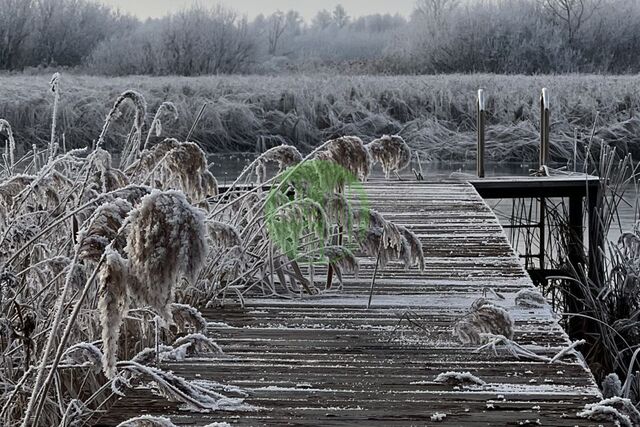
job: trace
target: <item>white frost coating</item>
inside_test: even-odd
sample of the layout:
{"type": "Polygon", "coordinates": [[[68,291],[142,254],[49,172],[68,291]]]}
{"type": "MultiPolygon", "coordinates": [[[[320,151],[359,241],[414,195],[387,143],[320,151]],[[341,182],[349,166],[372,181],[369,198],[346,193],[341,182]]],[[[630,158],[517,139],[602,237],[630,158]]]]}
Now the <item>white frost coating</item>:
{"type": "Polygon", "coordinates": [[[216,422],[209,424],[204,427],[231,427],[231,425],[229,423],[225,422],[216,422]]]}
{"type": "Polygon", "coordinates": [[[486,107],[485,100],[484,91],[483,89],[479,89],[478,92],[478,106],[480,111],[485,111],[486,107]]]}
{"type": "Polygon", "coordinates": [[[459,385],[470,384],[480,385],[481,386],[487,383],[469,372],[463,372],[449,371],[440,374],[435,378],[435,382],[447,383],[459,385]]]}
{"type": "Polygon", "coordinates": [[[622,384],[617,374],[615,373],[610,373],[602,382],[602,390],[604,398],[609,398],[618,396],[622,396],[622,384]]]}
{"type": "Polygon", "coordinates": [[[441,413],[437,412],[430,416],[431,421],[439,422],[444,420],[446,418],[446,414],[445,413],[441,413]]]}
{"type": "Polygon", "coordinates": [[[543,104],[543,105],[545,109],[549,109],[550,107],[550,102],[547,88],[543,88],[542,90],[541,97],[543,104]]]}
{"type": "Polygon", "coordinates": [[[129,277],[128,264],[115,250],[108,246],[105,251],[105,261],[98,274],[99,292],[100,296],[98,306],[102,328],[103,354],[103,369],[107,378],[113,378],[116,372],[115,367],[121,325],[129,307],[129,296],[127,290],[127,282],[129,277]]]}
{"type": "Polygon", "coordinates": [[[161,352],[159,355],[159,359],[162,361],[181,361],[185,360],[188,354],[189,349],[192,344],[188,342],[181,345],[177,346],[170,350],[165,352],[161,352]]]}
{"type": "Polygon", "coordinates": [[[210,338],[204,335],[199,333],[191,334],[178,338],[173,344],[173,346],[180,346],[186,343],[191,345],[189,354],[210,352],[223,354],[223,350],[210,338]]]}
{"type": "Polygon", "coordinates": [[[6,131],[8,137],[9,165],[10,169],[12,169],[15,162],[15,140],[13,134],[12,129],[8,121],[4,120],[5,119],[0,119],[0,132],[6,131]]]}
{"type": "Polygon", "coordinates": [[[514,321],[509,312],[502,308],[491,304],[488,300],[481,298],[473,303],[471,307],[471,311],[454,325],[454,335],[464,344],[481,344],[486,341],[482,335],[488,334],[504,336],[509,340],[513,338],[514,332],[514,321]]]}
{"type": "Polygon", "coordinates": [[[572,351],[574,351],[576,347],[580,345],[585,344],[586,341],[584,339],[573,342],[568,346],[559,351],[549,362],[549,363],[553,363],[557,361],[572,351]]]}
{"type": "Polygon", "coordinates": [[[132,418],[118,425],[117,427],[177,427],[171,421],[170,419],[163,417],[156,417],[148,415],[143,415],[143,416],[132,418]]]}
{"type": "Polygon", "coordinates": [[[640,413],[629,399],[618,397],[613,397],[600,402],[586,405],[583,411],[576,413],[579,417],[597,421],[612,421],[624,427],[634,427],[640,425],[640,413]]]}
{"type": "Polygon", "coordinates": [[[171,306],[172,315],[174,324],[183,331],[187,329],[187,325],[190,325],[196,332],[201,333],[206,331],[207,323],[199,310],[187,304],[173,303],[171,306]]]}
{"type": "Polygon", "coordinates": [[[369,143],[366,147],[374,163],[380,163],[387,179],[389,178],[392,172],[398,172],[406,168],[411,163],[411,150],[402,137],[398,135],[384,135],[384,136],[369,143]]]}
{"type": "Polygon", "coordinates": [[[515,301],[516,305],[527,308],[542,308],[547,304],[546,300],[542,294],[538,291],[530,288],[526,288],[521,290],[517,293],[515,297],[515,301]]]}
{"type": "Polygon", "coordinates": [[[144,305],[149,305],[166,320],[171,322],[172,318],[170,305],[173,300],[174,287],[180,278],[185,278],[192,282],[203,264],[207,254],[206,230],[203,212],[188,203],[183,193],[176,191],[154,191],[141,199],[140,205],[129,214],[130,228],[126,249],[132,274],[138,279],[137,286],[129,287],[132,299],[144,305]]]}

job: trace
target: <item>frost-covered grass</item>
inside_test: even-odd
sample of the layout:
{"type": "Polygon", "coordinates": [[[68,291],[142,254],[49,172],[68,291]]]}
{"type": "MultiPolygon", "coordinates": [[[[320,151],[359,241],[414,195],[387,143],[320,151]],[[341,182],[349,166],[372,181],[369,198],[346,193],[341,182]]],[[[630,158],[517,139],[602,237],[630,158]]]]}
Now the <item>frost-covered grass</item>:
{"type": "MultiPolygon", "coordinates": [[[[52,108],[48,142],[41,144],[11,128],[10,121],[0,120],[4,140],[0,168],[0,367],[0,424],[8,427],[38,425],[81,425],[107,406],[113,396],[125,396],[131,387],[148,385],[167,398],[199,411],[252,409],[243,402],[245,391],[211,381],[187,380],[162,368],[162,362],[224,351],[205,335],[207,323],[196,307],[217,306],[230,297],[241,304],[246,293],[275,297],[297,298],[318,293],[334,278],[332,272],[320,278],[310,267],[305,275],[300,265],[328,265],[341,282],[342,273],[357,271],[358,261],[351,250],[358,249],[366,255],[402,260],[407,267],[424,265],[422,247],[413,233],[384,219],[380,214],[353,206],[346,198],[349,185],[366,178],[377,161],[387,174],[405,166],[411,154],[403,140],[365,145],[357,136],[327,141],[304,158],[295,147],[282,145],[269,150],[246,168],[225,194],[220,193],[204,152],[196,143],[158,136],[177,135],[167,123],[181,106],[158,105],[163,112],[150,116],[143,94],[129,89],[116,97],[107,117],[80,149],[70,150],[64,128],[65,109],[52,108]],[[117,143],[123,148],[118,166],[104,147],[122,121],[132,130],[117,143]],[[278,163],[281,173],[267,181],[264,171],[268,163],[278,163]],[[12,142],[28,141],[29,150],[21,150],[12,142]],[[119,115],[128,104],[131,117],[119,115]],[[285,251],[283,241],[296,245],[285,251]],[[272,183],[272,192],[262,189],[272,183]]],[[[56,91],[51,97],[66,103],[65,87],[73,87],[63,77],[54,80],[56,91]]],[[[123,425],[171,425],[169,420],[142,420],[123,425]]]]}
{"type": "MultiPolygon", "coordinates": [[[[534,162],[538,154],[538,101],[541,88],[547,87],[551,96],[553,157],[561,161],[573,158],[574,140],[577,135],[580,158],[594,125],[599,136],[625,150],[635,150],[640,140],[640,120],[633,118],[640,106],[640,76],[565,75],[561,76],[512,76],[479,74],[474,75],[402,76],[352,76],[328,75],[271,77],[261,76],[159,77],[132,77],[110,78],[79,76],[66,76],[59,107],[59,132],[65,134],[67,147],[80,147],[97,138],[112,101],[126,86],[144,93],[153,112],[164,101],[173,101],[180,112],[179,120],[165,123],[179,140],[185,139],[203,105],[208,104],[192,136],[208,152],[233,151],[260,151],[286,141],[304,152],[335,136],[356,135],[368,142],[384,134],[400,133],[412,148],[421,150],[427,158],[446,160],[475,160],[475,95],[478,88],[485,88],[488,119],[487,154],[489,160],[500,161],[534,162]]],[[[12,122],[19,149],[29,149],[34,142],[46,143],[50,137],[50,114],[54,100],[48,93],[47,76],[0,76],[0,116],[12,122]]],[[[129,134],[130,122],[115,123],[107,139],[107,146],[115,151],[122,149],[123,135],[129,134]]]]}

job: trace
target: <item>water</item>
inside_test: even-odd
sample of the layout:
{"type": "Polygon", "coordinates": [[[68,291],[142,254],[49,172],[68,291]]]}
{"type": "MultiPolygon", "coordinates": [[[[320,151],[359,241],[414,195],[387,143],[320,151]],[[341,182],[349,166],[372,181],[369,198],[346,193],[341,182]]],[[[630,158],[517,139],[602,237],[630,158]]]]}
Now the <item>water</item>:
{"type": "MultiPolygon", "coordinates": [[[[238,154],[210,155],[209,160],[213,166],[211,170],[221,186],[227,185],[234,181],[240,172],[257,157],[255,153],[239,153],[238,154]]],[[[636,205],[638,201],[638,197],[633,188],[628,188],[624,200],[620,205],[618,212],[618,220],[612,225],[608,238],[615,243],[622,232],[632,231],[636,222],[636,205]]],[[[462,163],[423,163],[422,168],[426,179],[448,178],[452,173],[475,175],[475,163],[470,162],[462,163]]],[[[496,176],[527,176],[535,165],[515,163],[486,163],[485,168],[487,177],[496,176]]],[[[488,203],[496,213],[501,222],[507,224],[511,213],[512,205],[510,200],[489,200],[488,203]]],[[[377,165],[373,172],[373,176],[383,176],[382,172],[377,165]]],[[[409,168],[402,176],[409,178],[413,177],[409,168]]],[[[418,170],[417,163],[411,166],[418,170]]]]}

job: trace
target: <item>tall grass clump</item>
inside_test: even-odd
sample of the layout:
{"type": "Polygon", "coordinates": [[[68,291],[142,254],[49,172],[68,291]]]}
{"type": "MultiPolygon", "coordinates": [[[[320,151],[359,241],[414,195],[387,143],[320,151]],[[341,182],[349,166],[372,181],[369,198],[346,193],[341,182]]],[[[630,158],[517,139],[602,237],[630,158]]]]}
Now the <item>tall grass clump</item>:
{"type": "MultiPolygon", "coordinates": [[[[163,103],[147,127],[146,102],[141,92],[129,90],[113,98],[117,98],[101,127],[79,144],[54,117],[67,117],[63,111],[54,111],[47,144],[39,144],[33,136],[16,134],[6,119],[0,119],[0,135],[7,139],[0,165],[0,351],[3,360],[0,376],[4,391],[0,396],[0,422],[4,427],[93,424],[116,397],[126,396],[131,388],[143,386],[187,408],[202,411],[251,409],[243,403],[244,391],[213,382],[208,385],[183,378],[165,369],[163,363],[224,351],[206,335],[207,322],[197,307],[219,307],[230,300],[241,305],[247,295],[299,298],[323,292],[333,277],[357,271],[360,236],[378,227],[390,257],[405,259],[408,266],[424,266],[424,256],[417,236],[377,215],[375,224],[369,224],[364,205],[354,206],[349,191],[366,179],[373,165],[368,147],[359,137],[341,137],[328,140],[305,156],[292,144],[272,147],[245,168],[233,184],[221,192],[201,146],[195,142],[158,136],[173,133],[163,124],[168,116],[175,118],[181,104],[163,103]],[[313,271],[326,267],[331,273],[322,277],[313,271]],[[68,144],[57,145],[61,134],[68,144]],[[124,123],[126,133],[116,131],[124,123]],[[120,155],[118,167],[112,161],[120,155]]],[[[142,417],[122,425],[171,425],[169,420],[142,417]]],[[[62,109],[69,100],[59,92],[60,80],[54,76],[55,107],[62,109]]]]}
{"type": "MultiPolygon", "coordinates": [[[[560,76],[464,75],[453,74],[425,76],[350,76],[322,75],[300,76],[250,76],[109,78],[81,76],[64,76],[64,97],[59,99],[57,131],[71,148],[87,146],[105,126],[104,118],[113,107],[110,101],[118,96],[123,85],[145,95],[149,111],[159,112],[148,127],[155,130],[138,143],[138,129],[131,124],[141,123],[142,103],[134,110],[117,108],[124,117],[113,116],[99,144],[115,152],[126,151],[121,158],[125,163],[133,145],[148,149],[163,137],[156,134],[170,118],[174,138],[195,141],[207,152],[262,152],[285,143],[306,152],[331,139],[346,135],[356,136],[368,143],[384,135],[399,135],[424,159],[447,161],[474,161],[476,146],[476,104],[474,95],[479,87],[485,88],[487,121],[486,154],[489,161],[535,163],[538,155],[539,91],[545,86],[552,95],[551,158],[562,163],[573,156],[573,145],[587,145],[595,121],[599,136],[609,144],[638,156],[640,122],[637,116],[639,76],[564,75],[560,76]],[[180,113],[177,121],[170,106],[160,107],[169,99],[180,113]],[[200,114],[203,104],[208,107],[200,114]]],[[[45,77],[6,76],[0,78],[5,95],[0,102],[0,116],[12,123],[14,132],[31,142],[17,147],[21,155],[32,149],[32,142],[42,147],[50,142],[51,130],[48,124],[55,98],[46,93],[45,77]]],[[[3,134],[0,130],[0,143],[4,147],[3,134]]]]}
{"type": "MultiPolygon", "coordinates": [[[[638,223],[640,208],[638,204],[639,189],[637,179],[640,170],[632,155],[610,146],[605,139],[597,137],[603,130],[595,130],[582,155],[585,160],[576,168],[582,178],[585,172],[599,178],[598,191],[589,193],[582,208],[586,213],[592,205],[593,214],[584,225],[590,230],[588,239],[571,229],[568,219],[569,207],[566,199],[546,199],[544,211],[540,212],[539,201],[521,200],[514,203],[510,221],[516,221],[515,225],[531,224],[537,221],[540,214],[545,214],[544,268],[560,272],[542,283],[543,291],[554,306],[556,311],[563,313],[564,324],[572,339],[585,340],[581,350],[593,374],[607,396],[628,398],[636,404],[640,401],[640,367],[637,355],[640,341],[640,281],[640,237],[638,223]],[[637,223],[630,227],[620,222],[620,212],[623,206],[632,210],[637,223]],[[584,247],[574,247],[577,240],[584,242],[584,247]]],[[[512,244],[528,254],[540,252],[540,238],[538,233],[527,228],[512,232],[512,244]]],[[[516,303],[525,307],[533,307],[545,301],[521,292],[516,298],[516,303]]],[[[540,268],[540,263],[529,258],[526,262],[528,268],[540,268]]],[[[552,169],[552,173],[570,175],[575,174],[552,169]]]]}

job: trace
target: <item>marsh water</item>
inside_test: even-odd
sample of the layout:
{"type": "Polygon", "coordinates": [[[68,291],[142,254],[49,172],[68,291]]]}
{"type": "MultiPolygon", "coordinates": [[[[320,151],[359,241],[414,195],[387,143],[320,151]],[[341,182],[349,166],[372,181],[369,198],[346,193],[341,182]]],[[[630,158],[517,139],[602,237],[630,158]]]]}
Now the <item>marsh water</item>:
{"type": "MultiPolygon", "coordinates": [[[[221,186],[227,185],[234,181],[240,172],[257,157],[252,153],[240,153],[238,154],[210,155],[209,160],[212,165],[211,170],[218,180],[221,186]]],[[[636,212],[638,199],[638,195],[633,188],[628,188],[623,201],[620,205],[617,214],[618,220],[612,225],[608,236],[609,240],[616,242],[621,233],[633,230],[638,216],[636,212]]],[[[426,179],[443,179],[454,176],[460,177],[467,173],[470,177],[475,175],[475,163],[470,162],[462,163],[431,163],[423,162],[422,167],[426,179]]],[[[535,165],[504,162],[500,163],[490,163],[485,165],[486,176],[528,176],[535,165]]],[[[504,224],[508,224],[511,219],[513,208],[513,201],[505,199],[506,200],[488,200],[487,202],[494,211],[499,219],[504,224]]],[[[384,176],[378,165],[373,172],[373,176],[384,176]]],[[[413,175],[408,168],[402,175],[408,179],[413,179],[413,175]]],[[[418,165],[414,163],[413,168],[418,169],[418,165]]]]}

